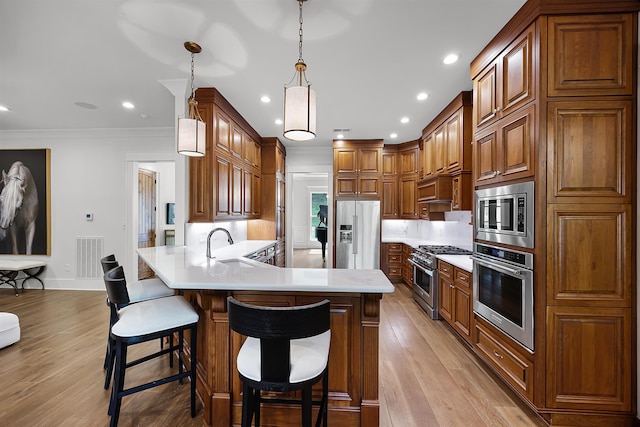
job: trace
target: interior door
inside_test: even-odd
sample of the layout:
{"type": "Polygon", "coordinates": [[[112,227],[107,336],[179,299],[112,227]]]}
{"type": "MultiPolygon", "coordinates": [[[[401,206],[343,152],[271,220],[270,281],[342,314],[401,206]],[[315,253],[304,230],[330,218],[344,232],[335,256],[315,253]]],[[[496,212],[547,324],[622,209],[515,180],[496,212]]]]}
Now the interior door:
{"type": "MultiPolygon", "coordinates": [[[[138,248],[154,247],[156,236],[156,173],[152,171],[141,169],[138,170],[138,248]]],[[[154,272],[138,256],[138,280],[154,276],[154,272]]]]}

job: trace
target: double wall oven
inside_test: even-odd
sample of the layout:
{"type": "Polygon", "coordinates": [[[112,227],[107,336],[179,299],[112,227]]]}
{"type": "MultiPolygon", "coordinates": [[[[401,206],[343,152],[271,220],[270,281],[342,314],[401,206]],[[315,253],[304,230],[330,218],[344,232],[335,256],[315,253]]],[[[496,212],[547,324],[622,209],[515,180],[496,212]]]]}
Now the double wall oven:
{"type": "Polygon", "coordinates": [[[412,291],[414,299],[432,319],[439,319],[438,308],[438,296],[437,255],[471,255],[471,251],[447,245],[421,245],[412,252],[409,262],[413,265],[413,282],[412,291]]]}
{"type": "Polygon", "coordinates": [[[534,182],[522,183],[478,190],[475,193],[475,204],[473,268],[473,284],[474,312],[508,335],[533,354],[534,349],[534,255],[529,251],[535,247],[534,224],[534,182]]]}

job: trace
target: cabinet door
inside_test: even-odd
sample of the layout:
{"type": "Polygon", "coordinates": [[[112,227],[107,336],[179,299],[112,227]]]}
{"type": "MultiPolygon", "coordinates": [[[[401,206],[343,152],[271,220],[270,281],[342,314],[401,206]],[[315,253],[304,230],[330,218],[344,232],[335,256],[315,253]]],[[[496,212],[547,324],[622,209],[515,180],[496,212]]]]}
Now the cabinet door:
{"type": "Polygon", "coordinates": [[[232,131],[231,144],[230,149],[231,153],[234,157],[241,158],[243,157],[243,132],[239,127],[232,123],[232,131]]]}
{"type": "Polygon", "coordinates": [[[474,175],[476,185],[488,184],[497,181],[497,152],[498,148],[497,129],[493,126],[478,134],[474,146],[474,175]]]}
{"type": "Polygon", "coordinates": [[[548,108],[548,134],[547,197],[554,202],[578,202],[582,199],[592,203],[596,198],[605,203],[631,203],[633,179],[631,174],[635,167],[634,147],[636,143],[633,133],[633,105],[631,101],[592,101],[588,102],[550,102],[548,108]]]}
{"type": "Polygon", "coordinates": [[[451,324],[452,322],[452,313],[453,309],[452,300],[452,290],[453,286],[449,280],[439,275],[438,280],[438,295],[439,313],[442,318],[446,321],[451,324]]]}
{"type": "Polygon", "coordinates": [[[434,169],[435,173],[439,173],[443,172],[446,168],[446,129],[443,125],[434,132],[434,152],[433,150],[434,158],[434,169]]]}
{"type": "Polygon", "coordinates": [[[382,210],[381,214],[383,219],[393,219],[397,218],[398,211],[397,210],[398,201],[397,198],[397,181],[394,179],[391,180],[385,179],[382,184],[382,210]]]}
{"type": "Polygon", "coordinates": [[[429,134],[428,136],[423,139],[423,178],[429,177],[435,173],[435,150],[434,143],[433,134],[429,134]]]}
{"type": "Polygon", "coordinates": [[[499,122],[500,130],[498,145],[498,163],[499,167],[497,172],[501,181],[511,180],[533,176],[535,171],[534,153],[535,145],[535,103],[528,106],[505,117],[499,122]]]}
{"type": "Polygon", "coordinates": [[[455,285],[452,289],[452,297],[453,301],[452,306],[452,323],[455,329],[470,343],[471,338],[471,327],[472,305],[472,301],[471,294],[466,290],[455,285]]]}
{"type": "Polygon", "coordinates": [[[356,194],[364,196],[380,196],[381,192],[381,185],[382,181],[380,175],[364,175],[360,174],[357,179],[357,185],[356,194]]]}
{"type": "Polygon", "coordinates": [[[335,180],[334,191],[336,196],[353,196],[357,195],[358,187],[358,176],[356,175],[335,174],[335,180]]]}
{"type": "Polygon", "coordinates": [[[215,139],[216,143],[216,147],[228,152],[231,150],[232,140],[232,126],[231,121],[228,116],[219,110],[215,110],[215,131],[216,135],[215,139]]]}
{"type": "Polygon", "coordinates": [[[252,216],[253,212],[254,194],[253,186],[254,182],[253,177],[253,173],[249,170],[244,170],[243,172],[244,176],[243,181],[243,195],[244,193],[243,202],[243,214],[246,216],[252,216]]]}
{"type": "Polygon", "coordinates": [[[491,122],[496,118],[497,112],[497,68],[497,63],[496,61],[484,70],[474,81],[474,122],[476,127],[480,127],[491,122]]]}
{"type": "Polygon", "coordinates": [[[551,16],[548,21],[548,92],[550,96],[632,95],[634,87],[633,69],[636,63],[630,59],[634,54],[634,46],[637,42],[634,32],[634,16],[630,14],[607,14],[605,15],[575,16],[551,16]]]}
{"type": "Polygon", "coordinates": [[[499,80],[501,83],[500,99],[499,103],[496,107],[501,116],[506,115],[535,98],[535,82],[533,78],[533,49],[535,30],[535,24],[533,24],[508,46],[501,58],[499,80]]]}
{"type": "Polygon", "coordinates": [[[627,412],[633,407],[630,374],[636,358],[632,359],[632,317],[630,308],[620,309],[561,307],[549,306],[547,310],[547,333],[546,382],[547,386],[546,403],[549,408],[575,409],[589,411],[605,410],[627,412]]]}
{"type": "Polygon", "coordinates": [[[461,172],[460,174],[452,177],[452,195],[451,210],[472,210],[473,190],[471,172],[461,172]]]}
{"type": "Polygon", "coordinates": [[[397,174],[397,153],[393,152],[383,152],[382,157],[382,174],[385,179],[391,177],[395,177],[397,174]]]}
{"type": "Polygon", "coordinates": [[[232,174],[231,181],[231,214],[235,216],[243,215],[243,170],[241,166],[232,163],[231,174],[232,174]]]}
{"type": "Polygon", "coordinates": [[[215,168],[215,185],[216,191],[215,195],[216,209],[216,217],[227,217],[231,215],[231,165],[230,161],[222,157],[216,155],[215,168]]]}
{"type": "Polygon", "coordinates": [[[344,147],[346,148],[338,148],[334,149],[334,173],[338,174],[347,173],[357,173],[357,150],[354,148],[344,147]]]}
{"type": "Polygon", "coordinates": [[[399,154],[400,158],[400,167],[399,174],[411,174],[418,173],[418,156],[419,152],[418,147],[406,150],[401,150],[399,154]]]}
{"type": "Polygon", "coordinates": [[[417,174],[412,174],[414,175],[401,176],[399,180],[399,202],[400,208],[399,217],[406,219],[418,219],[417,200],[417,174]]]}
{"type": "Polygon", "coordinates": [[[261,213],[261,175],[253,173],[251,178],[252,180],[252,185],[251,206],[252,208],[251,213],[254,218],[260,217],[261,213]]]}
{"type": "Polygon", "coordinates": [[[445,125],[446,131],[446,169],[447,173],[455,172],[462,168],[463,141],[462,122],[462,110],[458,110],[447,121],[445,125]]]}
{"type": "Polygon", "coordinates": [[[629,249],[633,244],[634,234],[632,230],[634,221],[631,206],[627,204],[550,204],[547,213],[548,234],[547,245],[547,300],[550,304],[582,306],[586,305],[605,307],[630,307],[632,303],[631,289],[629,285],[635,276],[632,272],[635,261],[629,249]]]}
{"type": "Polygon", "coordinates": [[[368,148],[365,147],[358,149],[358,163],[357,167],[359,173],[363,173],[380,174],[382,171],[382,148],[368,148]]]}

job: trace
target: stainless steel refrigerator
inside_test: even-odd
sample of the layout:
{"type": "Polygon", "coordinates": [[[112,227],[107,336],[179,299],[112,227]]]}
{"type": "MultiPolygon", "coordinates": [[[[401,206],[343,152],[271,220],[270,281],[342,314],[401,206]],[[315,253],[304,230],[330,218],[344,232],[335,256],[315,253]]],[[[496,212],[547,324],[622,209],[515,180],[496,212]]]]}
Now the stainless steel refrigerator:
{"type": "Polygon", "coordinates": [[[380,201],[358,200],[341,200],[336,202],[336,227],[335,246],[336,268],[357,269],[379,269],[380,263],[380,201]]]}

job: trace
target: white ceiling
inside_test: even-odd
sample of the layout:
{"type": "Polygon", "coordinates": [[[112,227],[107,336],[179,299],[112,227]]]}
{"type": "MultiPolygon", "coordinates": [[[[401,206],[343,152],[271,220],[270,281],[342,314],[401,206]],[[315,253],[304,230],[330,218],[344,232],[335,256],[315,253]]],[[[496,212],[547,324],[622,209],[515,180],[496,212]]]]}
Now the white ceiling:
{"type": "Polygon", "coordinates": [[[287,145],[313,145],[330,146],[338,128],[351,130],[343,134],[350,139],[384,138],[385,143],[402,142],[419,138],[424,127],[462,90],[471,90],[469,63],[526,1],[522,0],[308,0],[303,7],[304,26],[303,57],[308,66],[307,75],[317,93],[318,136],[313,142],[293,143],[281,137],[282,128],[273,122],[282,116],[283,86],[291,80],[298,57],[298,2],[287,0],[0,0],[0,104],[11,109],[0,113],[0,130],[174,127],[174,97],[165,86],[178,83],[187,87],[190,71],[190,53],[183,48],[183,41],[194,40],[204,49],[195,59],[195,87],[216,87],[262,136],[278,136],[287,145]],[[446,67],[441,60],[452,51],[460,56],[458,63],[446,67]],[[135,104],[135,110],[124,110],[120,104],[127,99],[135,104]],[[415,100],[420,90],[430,94],[426,101],[415,100]],[[94,104],[96,109],[79,108],[75,102],[94,104]],[[271,104],[260,103],[261,95],[271,96],[271,104]],[[404,115],[411,120],[406,125],[399,122],[404,115]],[[394,141],[388,136],[394,131],[399,136],[394,141]]]}

